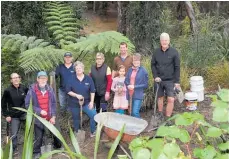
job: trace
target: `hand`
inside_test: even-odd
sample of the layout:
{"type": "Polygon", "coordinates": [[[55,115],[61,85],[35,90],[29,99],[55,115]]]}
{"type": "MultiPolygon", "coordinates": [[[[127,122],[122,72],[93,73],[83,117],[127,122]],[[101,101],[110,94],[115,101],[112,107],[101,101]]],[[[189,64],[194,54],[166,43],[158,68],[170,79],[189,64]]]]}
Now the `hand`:
{"type": "Polygon", "coordinates": [[[53,116],[49,121],[51,124],[55,124],[55,118],[57,118],[53,116]]]}
{"type": "Polygon", "coordinates": [[[161,82],[161,78],[157,77],[155,78],[155,82],[161,82]]]}
{"type": "Polygon", "coordinates": [[[48,113],[44,110],[41,110],[40,114],[43,116],[46,116],[47,114],[48,113]]]}
{"type": "Polygon", "coordinates": [[[6,116],[6,121],[9,122],[11,122],[11,117],[9,115],[7,118],[6,116]]]}
{"type": "Polygon", "coordinates": [[[110,92],[106,92],[105,95],[105,101],[108,101],[110,98],[110,92]]]}
{"type": "Polygon", "coordinates": [[[90,102],[88,106],[90,108],[88,109],[93,109],[94,106],[94,102],[90,102]]]}
{"type": "Polygon", "coordinates": [[[84,97],[81,95],[76,95],[76,97],[80,100],[82,100],[84,97]]]}
{"type": "Polygon", "coordinates": [[[175,83],[174,86],[176,88],[180,90],[180,84],[179,83],[175,83]]]}
{"type": "Polygon", "coordinates": [[[134,85],[128,85],[128,89],[130,90],[134,90],[134,85]]]}

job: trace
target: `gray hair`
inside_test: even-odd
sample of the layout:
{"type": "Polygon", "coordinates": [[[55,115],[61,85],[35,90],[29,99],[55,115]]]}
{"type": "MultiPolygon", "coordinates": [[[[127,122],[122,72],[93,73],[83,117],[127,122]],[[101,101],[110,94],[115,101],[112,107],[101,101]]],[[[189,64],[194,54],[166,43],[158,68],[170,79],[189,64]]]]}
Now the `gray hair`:
{"type": "Polygon", "coordinates": [[[160,35],[160,40],[164,39],[169,40],[170,40],[169,34],[164,32],[160,35]]]}
{"type": "Polygon", "coordinates": [[[139,60],[141,60],[141,54],[139,53],[135,53],[134,52],[133,57],[139,60]]]}
{"type": "Polygon", "coordinates": [[[20,78],[20,75],[19,74],[14,72],[14,74],[13,72],[10,76],[11,79],[13,75],[18,75],[20,78]]]}
{"type": "Polygon", "coordinates": [[[81,62],[80,61],[76,61],[73,66],[74,66],[74,69],[75,71],[75,67],[80,66],[84,71],[84,64],[81,62]]]}
{"type": "Polygon", "coordinates": [[[100,56],[105,60],[105,57],[103,53],[99,52],[95,55],[97,56],[95,57],[100,56]]]}

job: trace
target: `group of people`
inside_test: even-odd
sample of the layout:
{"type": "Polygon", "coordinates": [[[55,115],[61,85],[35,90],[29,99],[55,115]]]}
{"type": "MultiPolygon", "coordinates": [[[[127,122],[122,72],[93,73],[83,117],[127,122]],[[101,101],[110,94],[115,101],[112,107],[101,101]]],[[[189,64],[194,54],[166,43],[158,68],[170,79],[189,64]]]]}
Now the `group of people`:
{"type": "MultiPolygon", "coordinates": [[[[84,73],[84,64],[79,61],[73,62],[72,52],[66,52],[64,55],[64,63],[57,66],[55,73],[56,78],[60,78],[60,83],[58,91],[59,100],[61,111],[70,111],[72,115],[74,127],[74,131],[78,132],[80,120],[80,101],[83,100],[82,110],[90,117],[90,125],[91,137],[95,136],[96,126],[94,116],[101,111],[106,112],[108,108],[108,102],[111,96],[111,91],[114,91],[113,108],[117,113],[124,114],[129,108],[129,114],[140,119],[140,110],[144,96],[144,91],[148,86],[148,72],[141,64],[141,54],[137,53],[129,55],[128,50],[128,45],[123,41],[120,45],[120,54],[114,58],[113,67],[113,71],[105,62],[105,58],[104,54],[100,52],[96,54],[96,61],[95,65],[92,65],[90,72],[88,75],[84,73]],[[131,108],[130,107],[129,103],[132,103],[131,108]]],[[[40,71],[37,75],[37,82],[30,87],[29,89],[22,85],[20,76],[16,73],[11,73],[11,83],[13,84],[4,91],[2,99],[2,111],[6,121],[11,123],[11,129],[13,144],[13,150],[16,151],[17,147],[17,134],[20,123],[21,120],[25,119],[25,113],[11,108],[14,107],[23,107],[28,108],[30,99],[32,99],[32,103],[34,112],[55,125],[56,123],[56,106],[57,104],[54,91],[48,84],[48,76],[46,72],[40,71]]],[[[156,49],[152,57],[151,65],[154,81],[160,85],[158,92],[158,111],[163,115],[163,104],[164,96],[167,95],[167,105],[165,113],[165,117],[170,117],[172,114],[174,102],[174,88],[180,87],[179,83],[180,75],[180,64],[179,55],[177,51],[169,45],[170,41],[169,35],[166,33],[162,33],[160,37],[161,48],[156,49]]],[[[34,155],[39,154],[44,133],[44,125],[36,119],[35,124],[35,132],[34,155]]],[[[54,148],[61,148],[61,143],[54,135],[54,148]]]]}

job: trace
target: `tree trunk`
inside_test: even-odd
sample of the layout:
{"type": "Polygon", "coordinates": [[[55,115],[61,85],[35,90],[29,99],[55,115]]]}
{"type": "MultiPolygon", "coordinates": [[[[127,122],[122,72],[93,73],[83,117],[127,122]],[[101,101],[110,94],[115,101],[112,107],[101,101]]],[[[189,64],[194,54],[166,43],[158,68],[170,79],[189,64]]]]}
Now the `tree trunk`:
{"type": "Polygon", "coordinates": [[[191,3],[190,1],[185,1],[184,4],[185,2],[185,6],[187,14],[190,20],[190,23],[191,29],[194,35],[195,34],[196,35],[198,31],[198,27],[197,22],[195,18],[195,14],[191,3]]]}
{"type": "Polygon", "coordinates": [[[127,25],[126,18],[127,14],[127,10],[126,6],[127,7],[129,2],[127,2],[121,1],[123,2],[118,1],[117,4],[118,2],[118,32],[122,33],[122,34],[126,35],[127,29],[127,25]]]}

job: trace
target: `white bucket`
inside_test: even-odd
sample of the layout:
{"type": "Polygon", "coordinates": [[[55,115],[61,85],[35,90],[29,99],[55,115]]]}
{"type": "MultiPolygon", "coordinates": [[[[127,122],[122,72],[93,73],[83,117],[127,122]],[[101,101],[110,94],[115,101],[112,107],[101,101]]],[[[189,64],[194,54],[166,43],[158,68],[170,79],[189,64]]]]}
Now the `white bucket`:
{"type": "Polygon", "coordinates": [[[196,92],[188,92],[186,93],[185,94],[185,104],[187,108],[187,109],[192,110],[196,110],[197,109],[197,105],[198,101],[197,103],[198,95],[196,92]]]}
{"type": "Polygon", "coordinates": [[[203,77],[201,76],[193,76],[190,78],[190,82],[191,88],[190,90],[193,92],[196,92],[198,96],[198,101],[200,102],[204,100],[204,84],[203,77]]]}

